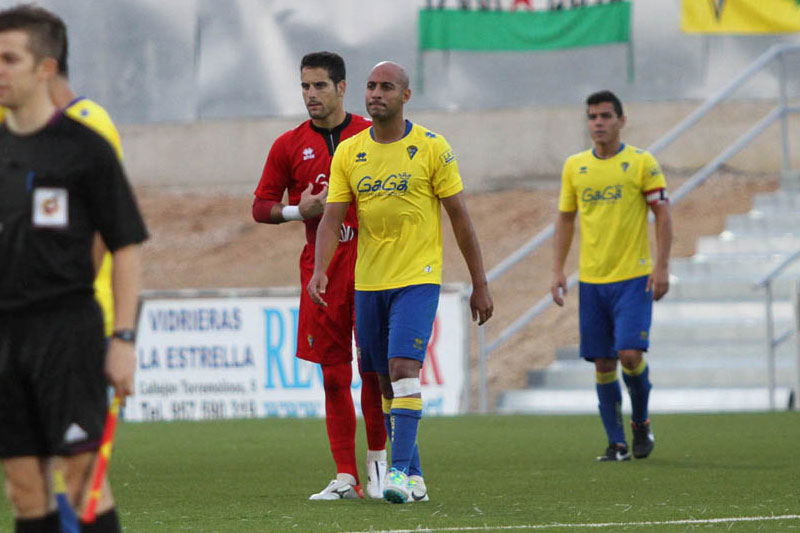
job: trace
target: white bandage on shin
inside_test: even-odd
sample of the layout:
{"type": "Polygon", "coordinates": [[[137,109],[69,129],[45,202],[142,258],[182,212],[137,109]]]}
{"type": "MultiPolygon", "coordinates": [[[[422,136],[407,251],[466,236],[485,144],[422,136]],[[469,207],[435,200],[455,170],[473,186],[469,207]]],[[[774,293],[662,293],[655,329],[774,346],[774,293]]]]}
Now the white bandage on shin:
{"type": "Polygon", "coordinates": [[[304,219],[299,210],[299,207],[295,205],[282,206],[281,213],[285,221],[290,221],[294,220],[299,221],[305,220],[304,219]]]}
{"type": "Polygon", "coordinates": [[[415,394],[421,394],[421,386],[419,378],[405,378],[392,382],[392,387],[395,398],[411,396],[415,394]]]}

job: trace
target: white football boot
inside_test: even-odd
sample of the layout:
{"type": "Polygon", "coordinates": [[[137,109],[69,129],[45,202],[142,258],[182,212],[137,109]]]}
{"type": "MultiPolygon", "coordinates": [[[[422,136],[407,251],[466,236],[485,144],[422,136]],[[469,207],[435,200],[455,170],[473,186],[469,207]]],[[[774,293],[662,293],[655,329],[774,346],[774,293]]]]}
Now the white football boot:
{"type": "Polygon", "coordinates": [[[325,489],[318,493],[310,495],[309,500],[321,500],[328,501],[344,499],[361,499],[363,496],[360,486],[355,483],[355,478],[349,474],[338,474],[336,479],[332,480],[325,489]]]}
{"type": "Polygon", "coordinates": [[[404,472],[392,467],[388,474],[384,485],[383,496],[384,500],[390,503],[404,504],[409,500],[410,494],[408,484],[408,476],[404,472]]]}
{"type": "Polygon", "coordinates": [[[366,470],[368,480],[366,489],[366,493],[369,498],[381,499],[383,496],[383,490],[387,469],[386,450],[377,451],[369,450],[367,454],[366,470]]]}
{"type": "Polygon", "coordinates": [[[414,502],[429,501],[428,491],[422,476],[413,475],[408,477],[408,487],[410,494],[408,501],[409,503],[414,502]]]}

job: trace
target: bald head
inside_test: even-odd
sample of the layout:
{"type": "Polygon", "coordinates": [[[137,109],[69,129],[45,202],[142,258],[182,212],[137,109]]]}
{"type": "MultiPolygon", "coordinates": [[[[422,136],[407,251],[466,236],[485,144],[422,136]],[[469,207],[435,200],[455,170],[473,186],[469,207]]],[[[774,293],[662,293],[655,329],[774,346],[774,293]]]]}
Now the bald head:
{"type": "Polygon", "coordinates": [[[403,106],[409,100],[411,93],[408,76],[403,68],[394,62],[384,61],[374,66],[368,77],[366,91],[366,105],[367,111],[372,118],[375,127],[380,130],[382,125],[388,125],[390,130],[404,128],[403,106]]]}
{"type": "Polygon", "coordinates": [[[409,78],[404,68],[400,65],[391,61],[382,61],[374,66],[370,73],[370,78],[375,74],[385,79],[390,79],[396,83],[401,88],[406,90],[409,86],[409,78]]]}

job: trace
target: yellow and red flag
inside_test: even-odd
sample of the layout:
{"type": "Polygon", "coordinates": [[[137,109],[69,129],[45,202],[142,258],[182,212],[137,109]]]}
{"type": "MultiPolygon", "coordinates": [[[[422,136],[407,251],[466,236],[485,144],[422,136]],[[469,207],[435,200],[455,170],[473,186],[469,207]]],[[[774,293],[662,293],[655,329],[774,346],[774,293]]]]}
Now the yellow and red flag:
{"type": "Polygon", "coordinates": [[[744,34],[768,34],[800,32],[800,0],[682,0],[681,31],[689,33],[744,34]]]}

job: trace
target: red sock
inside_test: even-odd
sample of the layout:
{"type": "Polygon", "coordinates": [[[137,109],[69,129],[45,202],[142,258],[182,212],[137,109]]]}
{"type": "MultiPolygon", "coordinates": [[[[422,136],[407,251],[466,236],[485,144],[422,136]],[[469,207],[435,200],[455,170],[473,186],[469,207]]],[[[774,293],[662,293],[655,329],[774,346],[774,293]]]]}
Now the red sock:
{"type": "Polygon", "coordinates": [[[331,365],[322,365],[324,387],[325,391],[326,423],[330,446],[337,469],[337,473],[347,473],[353,475],[359,484],[359,481],[355,458],[355,444],[356,416],[351,394],[352,371],[351,362],[331,365]]]}
{"type": "Polygon", "coordinates": [[[381,393],[377,373],[369,372],[367,373],[361,373],[362,384],[361,397],[361,406],[366,428],[367,436],[368,449],[376,451],[385,449],[386,441],[387,438],[382,407],[381,393]]]}

